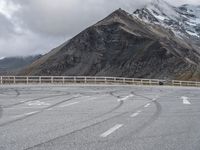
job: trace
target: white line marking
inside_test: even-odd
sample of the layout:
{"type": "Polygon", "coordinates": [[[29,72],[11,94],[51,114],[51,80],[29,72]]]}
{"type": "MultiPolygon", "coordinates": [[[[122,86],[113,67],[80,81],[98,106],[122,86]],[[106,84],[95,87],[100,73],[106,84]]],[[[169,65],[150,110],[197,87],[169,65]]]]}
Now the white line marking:
{"type": "Polygon", "coordinates": [[[32,102],[28,102],[26,103],[30,106],[49,106],[51,104],[39,101],[30,101],[32,102]]]}
{"type": "Polygon", "coordinates": [[[28,113],[26,113],[21,115],[17,115],[13,117],[19,118],[32,115],[38,113],[40,111],[36,111],[28,113]]]}
{"type": "Polygon", "coordinates": [[[121,101],[124,101],[134,96],[135,95],[131,94],[123,98],[118,99],[119,103],[121,101]]]}
{"type": "Polygon", "coordinates": [[[146,108],[150,106],[152,104],[149,103],[144,106],[146,108]]]}
{"type": "Polygon", "coordinates": [[[132,114],[130,117],[134,117],[138,116],[141,112],[142,111],[137,111],[137,112],[132,114]]]}
{"type": "Polygon", "coordinates": [[[65,105],[58,106],[61,107],[63,107],[61,108],[71,106],[77,104],[81,102],[72,102],[74,103],[70,103],[65,105]]]}
{"type": "Polygon", "coordinates": [[[152,101],[156,101],[157,99],[158,98],[153,98],[152,101]]]}
{"type": "Polygon", "coordinates": [[[35,112],[26,113],[25,116],[27,116],[35,114],[39,112],[40,111],[33,111],[35,112]]]}
{"type": "Polygon", "coordinates": [[[183,104],[188,105],[192,104],[191,103],[188,99],[188,97],[182,96],[181,99],[183,100],[183,104]]]}
{"type": "Polygon", "coordinates": [[[118,124],[116,125],[107,131],[100,135],[100,136],[104,138],[108,136],[123,126],[123,124],[118,124]]]}
{"type": "Polygon", "coordinates": [[[16,108],[5,108],[8,109],[35,109],[35,107],[18,107],[16,108]]]}
{"type": "Polygon", "coordinates": [[[152,99],[152,101],[156,101],[159,97],[159,95],[156,95],[155,98],[152,99]]]}

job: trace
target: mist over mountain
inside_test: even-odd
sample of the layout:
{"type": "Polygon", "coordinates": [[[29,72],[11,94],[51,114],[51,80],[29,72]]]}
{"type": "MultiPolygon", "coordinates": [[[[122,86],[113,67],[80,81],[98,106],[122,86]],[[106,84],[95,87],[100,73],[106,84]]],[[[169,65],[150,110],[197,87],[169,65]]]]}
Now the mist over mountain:
{"type": "Polygon", "coordinates": [[[200,21],[200,7],[192,5],[183,5],[179,7],[172,6],[163,0],[153,0],[152,2],[130,14],[121,9],[116,10],[106,18],[91,26],[73,38],[36,61],[20,73],[22,75],[69,75],[112,76],[134,77],[147,78],[174,79],[189,80],[200,80],[200,49],[199,45],[200,41],[200,21]]]}

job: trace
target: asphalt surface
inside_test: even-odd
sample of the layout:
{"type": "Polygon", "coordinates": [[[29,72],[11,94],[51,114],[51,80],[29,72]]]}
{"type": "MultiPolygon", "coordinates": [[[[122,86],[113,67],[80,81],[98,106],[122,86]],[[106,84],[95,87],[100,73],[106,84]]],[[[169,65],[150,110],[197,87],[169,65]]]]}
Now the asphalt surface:
{"type": "Polygon", "coordinates": [[[45,85],[41,86],[28,86],[16,85],[14,86],[0,86],[0,150],[200,150],[200,89],[194,88],[152,86],[49,86],[45,85]]]}

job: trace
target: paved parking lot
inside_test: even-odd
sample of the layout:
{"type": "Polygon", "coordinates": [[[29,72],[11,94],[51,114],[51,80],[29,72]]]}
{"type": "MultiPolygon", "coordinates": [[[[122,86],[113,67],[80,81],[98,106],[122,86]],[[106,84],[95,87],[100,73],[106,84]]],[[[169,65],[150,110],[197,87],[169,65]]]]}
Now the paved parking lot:
{"type": "Polygon", "coordinates": [[[115,149],[125,150],[200,150],[200,88],[176,87],[148,86],[77,86],[70,86],[28,85],[15,85],[10,86],[0,86],[0,150],[44,149],[61,150],[117,150],[115,149]]]}

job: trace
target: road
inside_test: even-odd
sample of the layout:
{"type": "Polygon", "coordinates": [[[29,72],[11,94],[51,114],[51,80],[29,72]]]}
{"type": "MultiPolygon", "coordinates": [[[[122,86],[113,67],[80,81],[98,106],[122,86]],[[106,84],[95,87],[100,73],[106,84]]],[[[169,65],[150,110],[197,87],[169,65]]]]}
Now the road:
{"type": "Polygon", "coordinates": [[[34,85],[30,86],[21,85],[8,86],[0,86],[0,150],[200,150],[200,89],[196,88],[182,87],[142,86],[74,86],[70,85],[66,86],[34,85]]]}

